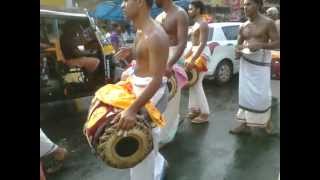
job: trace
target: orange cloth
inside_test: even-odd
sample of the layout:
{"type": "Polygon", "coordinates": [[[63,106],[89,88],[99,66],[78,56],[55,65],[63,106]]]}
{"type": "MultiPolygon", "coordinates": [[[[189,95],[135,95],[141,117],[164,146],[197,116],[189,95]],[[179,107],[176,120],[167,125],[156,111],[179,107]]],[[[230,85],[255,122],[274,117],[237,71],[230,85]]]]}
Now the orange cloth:
{"type": "Polygon", "coordinates": [[[213,18],[207,14],[204,14],[202,17],[204,21],[208,23],[212,23],[213,22],[213,18]]]}
{"type": "MultiPolygon", "coordinates": [[[[130,83],[131,79],[130,77],[125,81],[121,81],[115,84],[108,84],[98,90],[95,94],[95,98],[100,101],[104,103],[120,109],[125,109],[127,108],[135,101],[136,97],[133,92],[132,90],[133,88],[131,82],[130,83]]],[[[158,109],[150,102],[148,102],[145,106],[146,109],[151,119],[156,125],[163,128],[166,122],[164,118],[158,109]]],[[[90,118],[86,124],[86,127],[89,128],[93,126],[97,123],[97,119],[95,118],[90,118]]],[[[106,111],[106,109],[101,109],[102,111],[106,111]]],[[[101,114],[105,114],[105,112],[101,112],[101,114]]]]}
{"type": "MultiPolygon", "coordinates": [[[[195,60],[194,65],[195,63],[195,68],[197,72],[206,72],[208,70],[207,65],[207,61],[206,57],[205,57],[201,55],[195,60]]],[[[192,55],[191,55],[187,57],[186,57],[185,61],[187,62],[191,62],[192,58],[192,55]]]]}

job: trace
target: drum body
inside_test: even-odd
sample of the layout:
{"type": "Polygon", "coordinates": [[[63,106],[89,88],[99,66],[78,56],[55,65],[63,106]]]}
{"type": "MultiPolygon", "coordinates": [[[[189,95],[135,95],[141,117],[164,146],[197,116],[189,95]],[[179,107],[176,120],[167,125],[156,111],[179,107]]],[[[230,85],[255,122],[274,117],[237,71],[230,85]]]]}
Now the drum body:
{"type": "Polygon", "coordinates": [[[153,147],[152,129],[150,123],[149,118],[142,115],[138,115],[137,118],[138,119],[134,127],[127,132],[126,136],[120,135],[121,131],[116,128],[117,123],[113,124],[111,122],[115,116],[119,113],[121,113],[122,109],[118,109],[112,106],[105,104],[94,97],[90,108],[88,116],[87,121],[84,126],[84,133],[87,139],[90,146],[97,156],[105,163],[110,166],[114,168],[122,169],[129,168],[133,167],[143,160],[152,151],[153,147]]]}
{"type": "Polygon", "coordinates": [[[199,72],[195,69],[190,70],[192,71],[187,71],[186,69],[186,73],[188,78],[188,83],[184,86],[186,87],[190,87],[194,85],[197,81],[199,76],[199,72]]]}
{"type": "Polygon", "coordinates": [[[169,101],[174,97],[177,92],[178,84],[177,85],[177,80],[175,76],[176,75],[173,75],[168,79],[167,84],[169,90],[169,94],[168,101],[169,101]]]}

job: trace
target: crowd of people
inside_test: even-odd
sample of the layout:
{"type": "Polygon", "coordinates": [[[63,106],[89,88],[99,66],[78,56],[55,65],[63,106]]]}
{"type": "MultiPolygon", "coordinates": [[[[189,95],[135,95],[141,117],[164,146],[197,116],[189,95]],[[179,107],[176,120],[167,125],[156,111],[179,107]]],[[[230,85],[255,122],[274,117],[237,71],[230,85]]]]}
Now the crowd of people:
{"type": "MultiPolygon", "coordinates": [[[[136,98],[134,102],[117,116],[114,121],[118,122],[118,128],[127,131],[135,126],[137,113],[148,102],[153,103],[167,121],[163,128],[158,127],[152,128],[153,144],[153,151],[141,162],[130,170],[130,180],[164,180],[168,163],[159,151],[159,145],[167,143],[173,139],[179,125],[180,97],[183,83],[179,82],[177,92],[172,99],[168,101],[168,88],[166,84],[171,76],[186,76],[186,72],[194,70],[198,73],[198,80],[189,90],[188,117],[192,123],[201,124],[213,121],[209,115],[213,112],[209,108],[205,92],[203,88],[203,79],[207,70],[207,66],[211,52],[207,46],[208,32],[208,22],[203,19],[204,5],[202,1],[196,0],[190,3],[188,12],[176,5],[170,0],[155,0],[156,5],[164,10],[155,20],[149,14],[154,0],[125,0],[122,4],[122,8],[125,15],[133,24],[136,29],[136,38],[132,47],[123,47],[125,42],[120,35],[123,31],[118,24],[113,24],[113,30],[111,34],[111,42],[116,52],[114,57],[119,60],[128,59],[132,62],[130,68],[123,72],[121,81],[130,80],[136,98]],[[189,35],[191,37],[192,47],[185,51],[189,35]],[[181,58],[185,61],[184,66],[180,67],[177,63],[181,58]],[[189,17],[194,23],[188,33],[189,17]]],[[[235,119],[241,124],[229,131],[233,134],[238,134],[249,130],[253,127],[264,128],[267,133],[272,133],[271,118],[271,104],[270,69],[271,57],[270,50],[279,48],[280,44],[279,35],[280,29],[277,11],[271,9],[267,11],[268,17],[261,12],[263,0],[244,0],[243,5],[247,21],[242,24],[240,28],[235,54],[240,63],[239,80],[239,108],[235,119]]],[[[55,151],[58,147],[45,137],[40,128],[40,137],[46,140],[41,141],[41,151],[40,158],[44,155],[55,151]]]]}

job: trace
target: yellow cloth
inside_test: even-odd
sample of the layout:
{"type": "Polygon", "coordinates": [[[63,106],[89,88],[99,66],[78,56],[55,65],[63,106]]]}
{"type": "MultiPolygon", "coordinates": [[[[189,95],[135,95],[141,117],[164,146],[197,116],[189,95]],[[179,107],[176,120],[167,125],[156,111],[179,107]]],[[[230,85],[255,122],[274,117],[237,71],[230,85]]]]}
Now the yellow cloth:
{"type": "Polygon", "coordinates": [[[280,51],[271,51],[272,56],[272,60],[280,60],[280,51]]]}
{"type": "MultiPolygon", "coordinates": [[[[201,55],[195,60],[194,65],[195,63],[195,68],[197,72],[206,72],[208,70],[207,67],[207,62],[206,58],[201,55]]],[[[187,62],[191,62],[192,58],[192,55],[191,55],[187,57],[186,57],[185,61],[187,62]]]]}
{"type": "MultiPolygon", "coordinates": [[[[121,81],[116,84],[108,84],[98,90],[95,94],[96,98],[102,102],[109,105],[113,106],[117,108],[124,109],[128,108],[131,104],[135,101],[136,97],[132,90],[132,85],[130,81],[131,79],[129,78],[125,81],[121,81]]],[[[164,118],[158,109],[150,102],[148,102],[145,106],[146,109],[151,119],[156,125],[163,128],[166,122],[164,118]]]]}

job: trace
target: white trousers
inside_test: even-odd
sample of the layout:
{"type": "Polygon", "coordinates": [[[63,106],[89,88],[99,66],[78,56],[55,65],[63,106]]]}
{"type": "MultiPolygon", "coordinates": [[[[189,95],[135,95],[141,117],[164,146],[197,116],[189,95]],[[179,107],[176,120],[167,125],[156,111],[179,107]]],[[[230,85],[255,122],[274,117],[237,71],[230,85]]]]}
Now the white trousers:
{"type": "Polygon", "coordinates": [[[165,160],[163,156],[159,153],[159,147],[158,147],[160,136],[160,128],[154,128],[152,131],[153,141],[154,147],[153,149],[147,157],[140,163],[133,168],[130,169],[130,180],[160,180],[161,174],[163,170],[164,166],[164,162],[165,160]]]}
{"type": "Polygon", "coordinates": [[[189,105],[188,107],[189,109],[196,108],[200,109],[201,113],[205,114],[209,114],[210,112],[208,103],[203,88],[203,84],[202,84],[204,76],[205,76],[206,72],[200,72],[199,75],[199,77],[197,81],[189,90],[189,105]]]}
{"type": "MultiPolygon", "coordinates": [[[[160,128],[158,127],[152,129],[153,145],[153,149],[147,157],[141,162],[134,167],[130,169],[130,180],[160,180],[161,174],[163,170],[164,166],[165,159],[164,158],[159,152],[159,147],[158,147],[160,139],[160,128]]],[[[136,96],[139,96],[144,90],[150,82],[153,79],[149,77],[140,77],[136,76],[133,74],[131,74],[134,83],[133,86],[133,90],[136,96]]],[[[160,88],[150,100],[160,111],[161,107],[157,107],[163,97],[167,91],[165,79],[163,81],[164,85],[160,88]]]]}
{"type": "Polygon", "coordinates": [[[164,143],[162,144],[168,143],[173,140],[177,131],[179,123],[180,115],[179,116],[180,108],[181,90],[182,89],[178,87],[175,96],[169,101],[166,109],[164,113],[163,114],[166,120],[167,121],[165,126],[162,129],[161,127],[160,139],[160,143],[164,143]]]}

